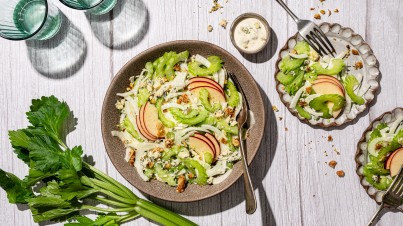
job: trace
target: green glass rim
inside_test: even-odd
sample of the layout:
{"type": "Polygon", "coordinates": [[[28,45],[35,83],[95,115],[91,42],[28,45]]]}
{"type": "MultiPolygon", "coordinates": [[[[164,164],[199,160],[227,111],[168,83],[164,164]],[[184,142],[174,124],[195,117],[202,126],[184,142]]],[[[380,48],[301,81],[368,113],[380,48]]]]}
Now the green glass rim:
{"type": "Polygon", "coordinates": [[[0,33],[0,37],[4,38],[9,40],[16,41],[26,40],[31,38],[37,34],[43,27],[44,26],[47,19],[49,9],[47,0],[43,0],[43,1],[45,4],[46,9],[45,13],[44,18],[41,24],[36,31],[35,31],[31,34],[25,37],[19,38],[15,38],[7,36],[5,36],[1,31],[0,33]]]}
{"type": "Polygon", "coordinates": [[[91,7],[87,8],[82,8],[69,5],[67,3],[66,4],[64,0],[59,0],[62,4],[72,9],[86,11],[84,10],[89,10],[94,8],[100,5],[105,1],[103,0],[102,0],[98,3],[91,7]]]}

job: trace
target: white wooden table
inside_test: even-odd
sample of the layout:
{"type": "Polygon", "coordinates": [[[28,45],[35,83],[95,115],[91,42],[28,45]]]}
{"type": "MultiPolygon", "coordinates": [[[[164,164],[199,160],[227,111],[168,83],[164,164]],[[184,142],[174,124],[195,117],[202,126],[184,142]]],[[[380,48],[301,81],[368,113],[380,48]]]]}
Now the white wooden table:
{"type": "MultiPolygon", "coordinates": [[[[152,46],[168,41],[180,39],[196,39],[211,42],[225,48],[245,64],[266,94],[267,116],[266,134],[260,150],[251,167],[251,171],[258,200],[258,210],[250,217],[244,212],[243,185],[241,179],[225,192],[207,200],[191,203],[171,203],[148,197],[155,202],[182,214],[201,225],[365,225],[374,212],[377,206],[360,185],[355,170],[354,156],[357,142],[364,130],[372,120],[384,112],[403,105],[402,93],[403,51],[403,2],[398,0],[380,1],[376,0],[336,1],[327,0],[323,4],[316,0],[288,0],[287,4],[301,17],[312,19],[315,11],[309,11],[312,6],[333,10],[338,8],[340,13],[322,17],[322,21],[334,22],[350,27],[370,43],[379,61],[382,74],[381,91],[371,108],[348,126],[331,130],[316,129],[302,123],[285,109],[277,94],[273,77],[274,67],[278,52],[288,38],[296,32],[295,24],[274,0],[231,0],[227,3],[222,0],[223,12],[208,13],[212,4],[210,0],[120,0],[120,7],[111,15],[101,18],[87,16],[82,12],[69,9],[54,0],[69,20],[70,28],[64,28],[56,40],[41,43],[29,42],[14,42],[0,39],[0,71],[1,75],[0,90],[0,167],[21,176],[27,174],[27,167],[13,155],[7,134],[8,130],[21,128],[27,125],[24,113],[28,110],[31,99],[53,94],[68,102],[79,122],[75,131],[68,136],[67,142],[71,145],[82,144],[88,155],[93,155],[97,167],[126,185],[131,187],[117,172],[106,155],[101,136],[100,115],[103,98],[113,76],[127,61],[140,52],[152,46]],[[218,26],[220,18],[231,21],[239,14],[251,11],[261,14],[268,20],[274,31],[270,48],[251,58],[244,58],[231,44],[228,31],[218,26]],[[335,159],[338,163],[335,171],[324,163],[335,159]],[[335,172],[340,169],[345,170],[346,176],[340,179],[335,172]],[[206,32],[209,24],[214,25],[213,33],[206,32]],[[277,105],[280,112],[272,112],[271,105],[277,105]],[[327,135],[333,135],[334,142],[327,142],[327,135]],[[333,150],[333,144],[342,154],[338,156],[333,150]]],[[[5,193],[0,190],[0,225],[6,226],[21,225],[35,225],[27,208],[8,204],[5,193]]],[[[403,213],[387,213],[378,225],[403,225],[403,213]]],[[[154,225],[143,219],[139,219],[127,225],[154,225]]]]}

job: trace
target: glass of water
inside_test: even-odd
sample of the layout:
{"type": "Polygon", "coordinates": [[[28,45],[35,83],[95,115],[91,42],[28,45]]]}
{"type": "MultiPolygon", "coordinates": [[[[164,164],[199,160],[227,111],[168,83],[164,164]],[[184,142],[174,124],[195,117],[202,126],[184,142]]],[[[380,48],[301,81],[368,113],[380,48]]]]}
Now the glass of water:
{"type": "Polygon", "coordinates": [[[0,0],[0,36],[10,40],[24,40],[28,39],[45,40],[54,36],[60,29],[62,20],[62,16],[57,7],[45,0],[0,0]]]}
{"type": "Polygon", "coordinates": [[[79,10],[86,10],[92,14],[99,15],[101,15],[107,13],[111,10],[113,9],[117,2],[117,0],[60,0],[60,2],[71,8],[79,10]]]}

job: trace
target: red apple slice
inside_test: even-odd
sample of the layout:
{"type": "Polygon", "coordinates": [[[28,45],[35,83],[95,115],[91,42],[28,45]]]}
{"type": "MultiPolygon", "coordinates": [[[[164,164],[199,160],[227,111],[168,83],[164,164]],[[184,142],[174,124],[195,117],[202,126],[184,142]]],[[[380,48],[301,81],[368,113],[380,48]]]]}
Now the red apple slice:
{"type": "Polygon", "coordinates": [[[313,84],[325,81],[328,81],[333,83],[339,87],[343,92],[345,94],[344,86],[342,85],[338,79],[332,76],[326,75],[318,75],[317,81],[316,79],[313,84]]]}
{"type": "Polygon", "coordinates": [[[194,77],[190,79],[189,78],[190,83],[197,82],[206,82],[211,84],[215,86],[215,87],[220,90],[224,89],[214,80],[206,77],[194,77]]]}
{"type": "Polygon", "coordinates": [[[192,90],[199,87],[210,87],[214,89],[219,90],[223,95],[224,93],[223,89],[219,88],[218,88],[214,85],[210,83],[206,82],[193,82],[189,84],[188,87],[189,90],[192,90]]]}
{"type": "Polygon", "coordinates": [[[216,161],[221,152],[220,146],[218,141],[215,137],[215,136],[210,133],[206,133],[205,136],[206,137],[214,144],[215,150],[215,159],[216,161]]]}
{"type": "Polygon", "coordinates": [[[403,164],[403,148],[400,148],[395,151],[395,152],[392,159],[391,158],[390,169],[390,175],[393,177],[397,175],[399,171],[403,164]]]}
{"type": "MultiPolygon", "coordinates": [[[[385,169],[390,169],[390,165],[392,160],[396,153],[398,153],[399,148],[398,150],[397,148],[397,150],[390,154],[387,160],[385,165],[385,169]]],[[[401,147],[400,149],[402,149],[401,147]]]]}
{"type": "Polygon", "coordinates": [[[163,136],[161,137],[158,136],[159,132],[159,126],[163,126],[163,125],[159,119],[158,116],[158,111],[156,107],[152,104],[148,102],[144,105],[143,115],[142,113],[143,117],[142,116],[143,121],[144,129],[153,137],[161,139],[165,138],[163,136]]]}
{"type": "Polygon", "coordinates": [[[216,152],[215,147],[212,141],[204,135],[203,135],[199,133],[195,133],[193,136],[202,140],[206,142],[207,144],[208,142],[208,144],[213,151],[214,153],[213,157],[214,156],[216,155],[216,152]]]}
{"type": "Polygon", "coordinates": [[[214,152],[210,146],[207,142],[197,137],[193,136],[189,137],[189,146],[197,153],[202,157],[204,161],[208,163],[212,163],[214,159],[214,152]]]}
{"type": "Polygon", "coordinates": [[[207,86],[201,86],[203,87],[198,87],[190,90],[198,99],[199,97],[199,93],[202,88],[203,88],[207,89],[210,94],[210,101],[212,102],[216,102],[223,103],[226,101],[225,96],[225,95],[218,90],[214,88],[207,86]]]}
{"type": "Polygon", "coordinates": [[[147,140],[154,141],[156,140],[156,138],[150,135],[144,128],[141,122],[143,121],[141,120],[140,119],[140,115],[137,115],[136,120],[137,128],[138,126],[139,131],[143,137],[147,139],[147,140]]]}
{"type": "MultiPolygon", "coordinates": [[[[328,81],[321,81],[323,82],[314,83],[316,84],[312,85],[312,89],[318,94],[336,94],[340,95],[344,97],[344,95],[343,90],[333,83],[328,81]]],[[[336,118],[340,114],[343,109],[339,109],[341,110],[335,111],[333,113],[333,117],[336,118]]],[[[329,102],[328,105],[329,109],[333,107],[334,105],[333,103],[329,102]]]]}

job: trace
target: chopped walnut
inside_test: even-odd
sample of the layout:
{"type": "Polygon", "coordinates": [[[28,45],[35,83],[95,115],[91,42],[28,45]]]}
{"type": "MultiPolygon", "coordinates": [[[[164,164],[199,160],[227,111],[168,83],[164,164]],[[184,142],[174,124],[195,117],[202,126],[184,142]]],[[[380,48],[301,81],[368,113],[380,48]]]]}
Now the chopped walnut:
{"type": "Polygon", "coordinates": [[[166,139],[165,142],[165,147],[167,148],[171,148],[172,147],[174,143],[172,139],[166,139]]]}
{"type": "Polygon", "coordinates": [[[299,100],[298,105],[302,107],[307,106],[307,103],[304,101],[300,101],[299,100]]]}
{"type": "Polygon", "coordinates": [[[135,158],[135,154],[134,150],[130,150],[130,157],[129,162],[130,166],[134,167],[135,158]]]}
{"type": "Polygon", "coordinates": [[[170,169],[171,167],[171,165],[168,161],[164,166],[165,169],[170,169]]]}
{"type": "Polygon", "coordinates": [[[180,69],[181,69],[179,64],[176,64],[173,69],[176,71],[180,71],[180,69]]]}
{"type": "Polygon", "coordinates": [[[194,178],[194,176],[190,171],[188,174],[188,178],[190,179],[194,178]]]}
{"type": "Polygon", "coordinates": [[[184,99],[180,96],[179,96],[176,102],[178,104],[182,104],[183,100],[184,99]]]}
{"type": "Polygon", "coordinates": [[[207,28],[208,32],[212,32],[213,31],[213,27],[210,25],[209,24],[207,28]]]}
{"type": "Polygon", "coordinates": [[[323,15],[327,14],[326,13],[325,10],[322,9],[321,11],[320,9],[320,13],[323,15]]]}
{"type": "Polygon", "coordinates": [[[181,174],[178,178],[178,185],[176,189],[176,190],[178,193],[182,193],[184,191],[185,185],[185,177],[182,175],[181,174]]]}
{"type": "Polygon", "coordinates": [[[159,120],[156,124],[157,133],[157,137],[163,137],[165,134],[164,126],[159,120]]]}
{"type": "Polygon", "coordinates": [[[327,140],[330,142],[333,141],[333,137],[330,135],[329,135],[327,140]]]}
{"type": "Polygon", "coordinates": [[[163,152],[164,150],[164,149],[160,147],[155,147],[157,148],[152,149],[152,152],[163,152]]]}
{"type": "Polygon", "coordinates": [[[150,161],[152,162],[148,162],[147,167],[149,168],[153,168],[154,164],[154,162],[150,161]]]}
{"type": "Polygon", "coordinates": [[[235,147],[239,147],[240,143],[239,138],[234,138],[232,139],[232,143],[235,147]]]}
{"type": "Polygon", "coordinates": [[[335,168],[335,167],[337,164],[337,162],[333,160],[331,160],[328,164],[331,168],[335,168]]]}
{"type": "Polygon", "coordinates": [[[313,87],[310,86],[306,87],[306,92],[309,94],[311,94],[312,90],[312,88],[313,87]]]}
{"type": "Polygon", "coordinates": [[[287,126],[285,129],[286,133],[288,130],[287,126]]]}
{"type": "Polygon", "coordinates": [[[340,177],[344,177],[345,175],[344,171],[342,170],[340,170],[335,173],[340,177]]]}
{"type": "Polygon", "coordinates": [[[313,8],[310,8],[311,11],[315,10],[315,8],[311,7],[313,8]]]}
{"type": "Polygon", "coordinates": [[[321,20],[321,15],[317,13],[317,14],[314,15],[314,18],[319,20],[320,18],[321,20]]]}
{"type": "Polygon", "coordinates": [[[189,103],[189,98],[187,94],[182,94],[181,96],[183,100],[184,103],[189,103]]]}
{"type": "Polygon", "coordinates": [[[290,52],[292,54],[297,54],[297,51],[295,49],[291,49],[290,52]]]}
{"type": "Polygon", "coordinates": [[[272,110],[276,112],[280,111],[279,110],[276,105],[272,105],[272,110]]]}
{"type": "Polygon", "coordinates": [[[233,117],[235,113],[235,110],[232,108],[228,107],[224,110],[224,114],[227,118],[228,116],[233,117]]]}
{"type": "Polygon", "coordinates": [[[224,144],[227,144],[227,140],[225,138],[221,138],[220,142],[224,144]]]}
{"type": "Polygon", "coordinates": [[[354,49],[351,50],[351,51],[353,55],[359,55],[359,54],[358,50],[354,49]]]}
{"type": "Polygon", "coordinates": [[[376,150],[378,150],[382,148],[384,146],[380,143],[377,143],[375,147],[376,150]]]}
{"type": "Polygon", "coordinates": [[[219,25],[225,29],[226,29],[228,22],[227,20],[223,19],[221,19],[219,23],[219,25]]]}
{"type": "Polygon", "coordinates": [[[356,61],[355,68],[356,70],[361,69],[363,68],[363,64],[362,61],[358,61],[357,63],[356,61]]]}
{"type": "Polygon", "coordinates": [[[336,8],[334,11],[335,13],[339,13],[339,9],[336,8]]]}

